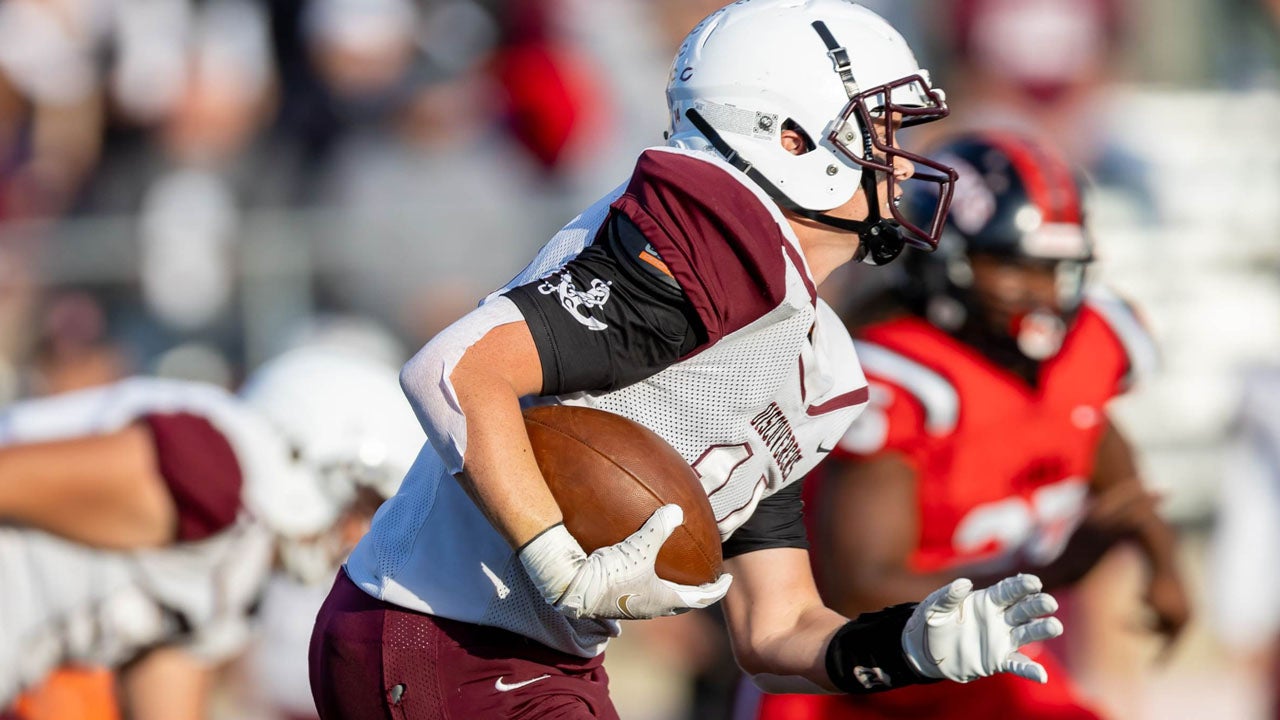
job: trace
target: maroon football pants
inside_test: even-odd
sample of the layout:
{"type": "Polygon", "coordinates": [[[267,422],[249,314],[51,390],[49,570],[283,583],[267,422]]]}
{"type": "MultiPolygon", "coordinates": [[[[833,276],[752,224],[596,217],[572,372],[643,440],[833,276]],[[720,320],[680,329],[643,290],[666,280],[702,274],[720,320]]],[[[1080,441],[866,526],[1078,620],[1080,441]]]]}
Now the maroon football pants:
{"type": "Polygon", "coordinates": [[[318,615],[310,644],[310,686],[321,720],[403,720],[538,719],[555,720],[619,719],[608,695],[608,680],[602,656],[586,659],[558,652],[522,636],[495,628],[458,622],[411,611],[373,598],[362,591],[341,570],[318,615]]]}

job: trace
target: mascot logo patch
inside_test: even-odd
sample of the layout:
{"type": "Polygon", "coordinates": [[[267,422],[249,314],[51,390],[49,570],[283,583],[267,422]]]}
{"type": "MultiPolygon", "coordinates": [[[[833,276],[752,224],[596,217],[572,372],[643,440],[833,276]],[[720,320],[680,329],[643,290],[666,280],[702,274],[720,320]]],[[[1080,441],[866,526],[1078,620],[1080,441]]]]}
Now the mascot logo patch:
{"type": "Polygon", "coordinates": [[[609,301],[611,290],[610,283],[597,278],[592,280],[591,287],[584,292],[578,289],[569,273],[564,272],[555,277],[549,278],[538,286],[538,291],[545,295],[557,295],[560,303],[577,321],[592,331],[603,331],[609,326],[591,315],[590,310],[604,306],[609,301]]]}

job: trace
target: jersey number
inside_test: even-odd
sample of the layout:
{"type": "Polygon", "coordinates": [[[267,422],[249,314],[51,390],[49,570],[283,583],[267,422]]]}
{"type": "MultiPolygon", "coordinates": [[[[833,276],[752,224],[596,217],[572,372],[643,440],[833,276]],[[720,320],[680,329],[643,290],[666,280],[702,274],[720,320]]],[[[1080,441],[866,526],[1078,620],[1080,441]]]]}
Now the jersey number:
{"type": "Polygon", "coordinates": [[[1072,477],[1037,488],[1029,497],[1012,497],[978,506],[967,513],[957,526],[953,538],[953,548],[959,553],[972,558],[994,558],[1020,551],[1034,562],[1045,563],[1059,556],[1081,516],[1088,488],[1084,478],[1072,477]]]}
{"type": "Polygon", "coordinates": [[[768,482],[763,474],[757,479],[746,502],[730,503],[731,508],[717,509],[716,496],[741,482],[748,472],[745,466],[754,453],[747,443],[733,445],[715,445],[706,451],[692,464],[715,511],[717,526],[722,539],[727,537],[750,517],[763,496],[768,482]]]}

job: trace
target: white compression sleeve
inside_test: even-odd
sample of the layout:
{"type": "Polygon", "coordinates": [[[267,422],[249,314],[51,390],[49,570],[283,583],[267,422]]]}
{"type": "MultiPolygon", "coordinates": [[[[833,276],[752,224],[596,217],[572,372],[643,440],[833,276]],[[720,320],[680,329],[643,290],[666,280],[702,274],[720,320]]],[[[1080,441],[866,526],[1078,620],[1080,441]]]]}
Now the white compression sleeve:
{"type": "Polygon", "coordinates": [[[524,321],[523,316],[513,303],[505,297],[497,296],[455,322],[432,339],[401,369],[400,382],[429,440],[446,465],[449,473],[455,475],[462,470],[467,445],[466,422],[450,379],[451,374],[464,353],[491,330],[502,325],[524,321]]]}

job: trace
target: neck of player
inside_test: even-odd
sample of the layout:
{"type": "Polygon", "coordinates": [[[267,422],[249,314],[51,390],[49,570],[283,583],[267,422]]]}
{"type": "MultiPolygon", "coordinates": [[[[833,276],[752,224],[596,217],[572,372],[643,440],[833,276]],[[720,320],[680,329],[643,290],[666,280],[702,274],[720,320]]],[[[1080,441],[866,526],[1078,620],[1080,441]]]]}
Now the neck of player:
{"type": "Polygon", "coordinates": [[[851,260],[859,247],[859,240],[857,234],[835,229],[817,222],[784,211],[788,221],[796,236],[815,285],[819,285],[837,268],[851,260]]]}

